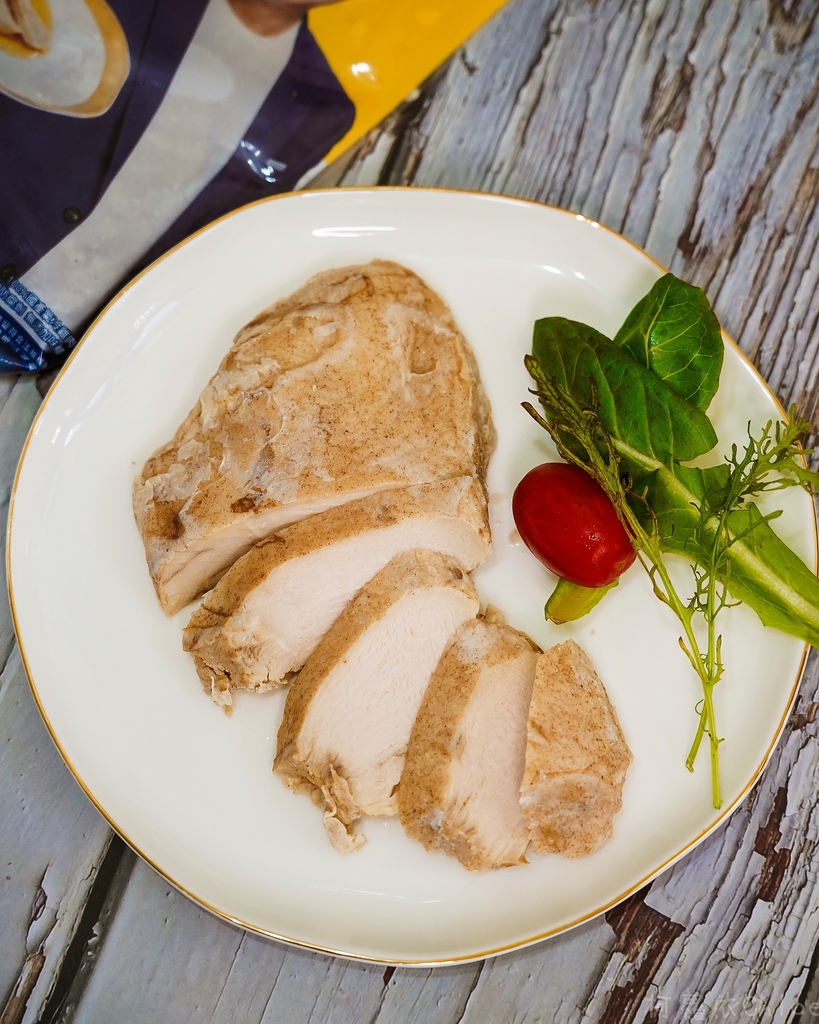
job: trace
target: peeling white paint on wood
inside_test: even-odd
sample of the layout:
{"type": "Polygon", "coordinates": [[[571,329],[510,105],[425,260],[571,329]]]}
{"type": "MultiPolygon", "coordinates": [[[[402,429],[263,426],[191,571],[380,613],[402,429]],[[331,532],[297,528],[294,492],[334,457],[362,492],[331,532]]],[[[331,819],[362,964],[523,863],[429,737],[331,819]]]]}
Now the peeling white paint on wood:
{"type": "MultiPolygon", "coordinates": [[[[2,910],[0,914],[0,1007],[12,993],[27,993],[13,1020],[37,1021],[41,1006],[47,999],[84,906],[91,883],[110,838],[110,830],[75,783],[52,742],[33,702],[18,649],[14,643],[10,611],[5,596],[5,530],[3,534],[3,596],[0,605],[0,856],[2,884],[2,910]]],[[[33,379],[0,378],[0,509],[5,520],[17,460],[40,401],[33,379]]]]}
{"type": "MultiPolygon", "coordinates": [[[[68,998],[58,1019],[68,1024],[183,1021],[348,1022],[451,1024],[584,1022],[664,1024],[679,1021],[809,1021],[819,1017],[819,981],[811,967],[819,934],[819,659],[812,655],[791,722],[753,795],[715,834],[626,905],[561,937],[479,964],[420,970],[354,964],[283,946],[243,932],[197,908],[130,853],[123,858],[107,904],[85,948],[82,969],[65,971],[65,957],[106,850],[110,832],[67,773],[39,718],[12,639],[9,611],[3,602],[0,614],[0,864],[4,870],[0,921],[0,1024],[39,1020],[57,978],[68,998]]],[[[624,233],[674,272],[706,287],[726,330],[756,362],[782,400],[819,425],[819,18],[814,0],[642,0],[513,0],[421,93],[374,130],[353,157],[326,171],[310,185],[413,184],[503,192],[568,207],[624,233]]],[[[16,458],[39,400],[32,381],[0,377],[0,510],[5,511],[16,458]]]]}

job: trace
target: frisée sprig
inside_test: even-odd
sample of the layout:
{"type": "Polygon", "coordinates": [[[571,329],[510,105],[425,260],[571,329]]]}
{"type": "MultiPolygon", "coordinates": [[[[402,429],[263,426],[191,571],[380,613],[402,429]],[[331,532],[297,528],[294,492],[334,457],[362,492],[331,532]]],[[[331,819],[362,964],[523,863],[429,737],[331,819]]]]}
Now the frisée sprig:
{"type": "MultiPolygon", "coordinates": [[[[689,605],[701,614],[707,624],[708,638],[707,662],[717,680],[722,673],[721,638],[716,635],[714,623],[719,611],[733,603],[729,597],[731,562],[729,556],[731,546],[741,540],[751,539],[749,534],[783,515],[780,508],[763,515],[750,503],[762,494],[795,486],[814,488],[819,484],[819,474],[806,467],[805,460],[814,450],[802,448],[801,442],[810,432],[811,424],[797,415],[796,408],[791,407],[788,422],[769,421],[756,439],[748,426],[748,439],[742,451],[735,443],[726,459],[725,481],[705,493],[698,509],[699,517],[697,532],[700,549],[709,553],[706,563],[694,564],[695,589],[689,605]],[[738,522],[742,515],[746,522],[738,522]]],[[[699,727],[686,762],[688,769],[692,769],[704,734],[709,733],[706,715],[701,714],[699,727]]]]}

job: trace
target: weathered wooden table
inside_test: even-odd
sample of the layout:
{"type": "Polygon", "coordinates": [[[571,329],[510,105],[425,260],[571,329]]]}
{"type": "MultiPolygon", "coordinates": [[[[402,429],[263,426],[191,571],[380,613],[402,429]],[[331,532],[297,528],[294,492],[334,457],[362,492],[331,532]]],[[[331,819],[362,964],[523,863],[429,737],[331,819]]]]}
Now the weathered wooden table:
{"type": "MultiPolygon", "coordinates": [[[[788,726],[763,777],[741,808],[694,852],[616,909],[557,938],[483,962],[428,969],[365,965],[278,945],[214,918],[180,895],[122,843],[84,796],[53,747],[30,694],[4,597],[0,615],[0,1021],[148,1022],[202,1021],[371,1022],[734,1021],[819,1019],[819,980],[815,968],[819,921],[819,831],[815,795],[819,778],[819,659],[812,653],[788,726]]],[[[819,426],[819,7],[814,0],[513,0],[414,97],[320,179],[322,185],[395,184],[473,189],[521,196],[577,211],[622,233],[672,271],[705,288],[725,329],[753,360],[779,397],[819,426]]],[[[6,510],[17,459],[40,398],[36,379],[0,377],[0,502],[6,510]]]]}

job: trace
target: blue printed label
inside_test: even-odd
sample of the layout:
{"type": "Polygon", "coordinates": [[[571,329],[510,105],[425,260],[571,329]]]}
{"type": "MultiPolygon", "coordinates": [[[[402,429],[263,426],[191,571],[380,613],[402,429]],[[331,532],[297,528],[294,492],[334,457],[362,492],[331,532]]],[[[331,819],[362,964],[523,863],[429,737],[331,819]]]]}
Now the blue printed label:
{"type": "Polygon", "coordinates": [[[74,345],[75,340],[71,332],[46,304],[20,281],[15,279],[8,283],[0,283],[0,366],[23,370],[37,370],[43,368],[74,345]]]}

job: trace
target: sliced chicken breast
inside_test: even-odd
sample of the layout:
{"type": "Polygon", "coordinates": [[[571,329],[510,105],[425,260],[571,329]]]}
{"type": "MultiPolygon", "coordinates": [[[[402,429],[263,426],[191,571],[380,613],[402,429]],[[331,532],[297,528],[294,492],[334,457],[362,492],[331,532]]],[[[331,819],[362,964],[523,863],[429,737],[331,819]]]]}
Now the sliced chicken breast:
{"type": "Polygon", "coordinates": [[[487,557],[491,544],[484,487],[475,477],[462,477],[415,487],[390,490],[332,509],[286,528],[258,544],[236,562],[204,600],[184,631],[183,647],[193,655],[200,679],[217,704],[230,708],[235,687],[261,691],[284,685],[291,673],[301,668],[320,640],[359,589],[400,552],[422,548],[450,555],[468,572],[487,557]]]}
{"type": "Polygon", "coordinates": [[[572,640],[547,650],[538,659],[530,713],[520,803],[534,852],[552,852],[575,858],[593,852],[613,835],[613,820],[622,803],[622,789],[631,755],[609,697],[587,654],[572,640]]]}
{"type": "Polygon", "coordinates": [[[397,813],[396,791],[411,730],[431,676],[446,645],[458,628],[478,613],[479,603],[472,581],[454,559],[435,552],[415,551],[398,555],[359,592],[328,632],[289,690],[279,733],[274,769],[293,789],[307,791],[325,813],[325,827],[332,843],[339,851],[352,849],[364,840],[353,832],[353,823],[362,815],[392,815],[397,813]]]}
{"type": "Polygon", "coordinates": [[[318,274],[296,293],[270,307],[240,331],[220,367],[173,438],[149,458],[134,485],[134,512],[159,600],[169,615],[212,586],[235,560],[265,536],[316,513],[385,490],[465,475],[483,477],[494,434],[472,354],[445,304],[416,274],[394,263],[377,261],[318,274]]]}
{"type": "Polygon", "coordinates": [[[445,651],[433,675],[412,730],[398,792],[399,817],[406,833],[430,850],[439,849],[457,858],[467,869],[479,870],[517,864],[524,860],[529,838],[519,800],[527,740],[527,722],[539,649],[525,635],[507,626],[478,619],[465,623],[445,651]]]}

